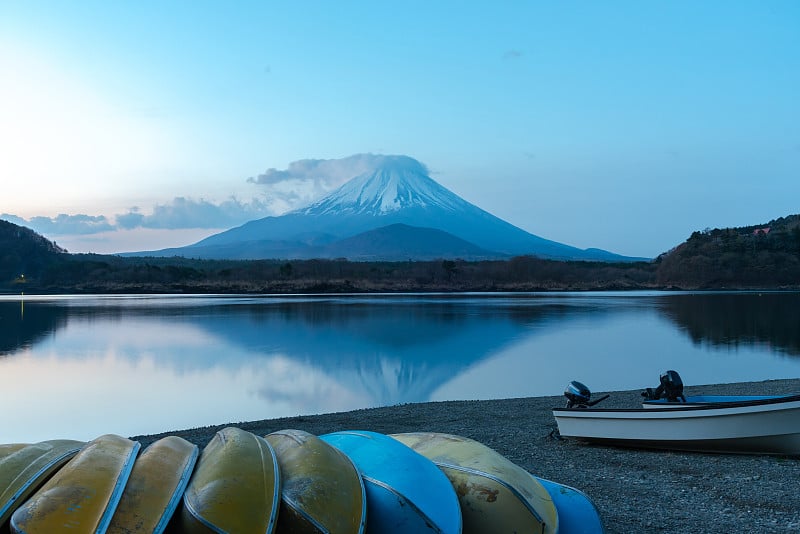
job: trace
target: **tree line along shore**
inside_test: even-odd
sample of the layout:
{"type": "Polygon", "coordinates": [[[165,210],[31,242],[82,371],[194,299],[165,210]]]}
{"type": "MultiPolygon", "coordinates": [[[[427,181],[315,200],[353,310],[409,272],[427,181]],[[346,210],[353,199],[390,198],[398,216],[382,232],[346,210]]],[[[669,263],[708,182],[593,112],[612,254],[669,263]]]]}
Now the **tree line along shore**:
{"type": "Polygon", "coordinates": [[[260,293],[528,291],[595,290],[698,289],[800,289],[800,214],[772,221],[767,225],[696,232],[684,243],[650,261],[625,262],[564,261],[522,256],[499,260],[468,261],[457,259],[442,259],[423,261],[349,261],[345,259],[292,260],[209,260],[178,257],[127,257],[93,254],[71,254],[29,229],[0,220],[0,291],[8,293],[260,293]]]}

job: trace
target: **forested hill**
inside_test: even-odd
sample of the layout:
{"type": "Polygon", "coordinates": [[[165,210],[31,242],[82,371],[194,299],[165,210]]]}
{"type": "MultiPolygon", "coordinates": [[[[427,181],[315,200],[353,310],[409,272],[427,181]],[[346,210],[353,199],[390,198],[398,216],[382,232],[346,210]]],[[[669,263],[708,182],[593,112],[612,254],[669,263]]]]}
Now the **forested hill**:
{"type": "Polygon", "coordinates": [[[714,229],[694,232],[686,242],[656,259],[658,266],[656,284],[663,286],[686,288],[718,289],[727,288],[797,288],[800,284],[800,215],[793,215],[773,220],[765,224],[736,228],[714,229]]]}
{"type": "Polygon", "coordinates": [[[55,267],[68,256],[65,250],[30,229],[0,219],[0,279],[5,283],[9,278],[21,283],[25,278],[34,279],[38,278],[47,270],[55,267]]]}

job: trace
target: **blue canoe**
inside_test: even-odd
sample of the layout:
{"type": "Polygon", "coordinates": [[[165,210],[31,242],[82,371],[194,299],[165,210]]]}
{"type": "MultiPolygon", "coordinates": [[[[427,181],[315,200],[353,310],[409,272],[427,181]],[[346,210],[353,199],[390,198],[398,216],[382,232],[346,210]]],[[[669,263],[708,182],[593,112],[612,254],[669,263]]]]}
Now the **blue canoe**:
{"type": "Polygon", "coordinates": [[[591,499],[584,493],[576,488],[534,476],[549,493],[558,511],[559,533],[564,534],[597,534],[605,532],[598,510],[591,499]]]}
{"type": "Polygon", "coordinates": [[[391,534],[434,532],[444,534],[460,534],[462,529],[462,519],[458,498],[449,480],[435,464],[405,445],[386,435],[368,431],[343,431],[319,436],[324,440],[349,456],[360,472],[364,481],[367,501],[367,531],[391,534]]]}

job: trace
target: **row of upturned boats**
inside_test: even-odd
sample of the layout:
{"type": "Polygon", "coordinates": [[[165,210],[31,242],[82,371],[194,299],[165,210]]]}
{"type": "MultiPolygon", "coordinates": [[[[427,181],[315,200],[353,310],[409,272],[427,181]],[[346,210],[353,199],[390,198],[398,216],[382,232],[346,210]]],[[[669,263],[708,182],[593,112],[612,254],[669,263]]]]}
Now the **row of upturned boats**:
{"type": "MultiPolygon", "coordinates": [[[[197,446],[175,435],[162,438],[141,451],[139,442],[109,434],[90,441],[54,440],[31,444],[0,444],[0,533],[24,534],[81,533],[197,533],[264,534],[273,532],[346,534],[377,533],[596,533],[604,531],[597,509],[585,494],[574,488],[534,476],[485,445],[464,437],[438,433],[381,434],[367,431],[344,431],[316,436],[300,430],[284,430],[261,437],[233,426],[219,431],[201,452],[197,446]]],[[[666,371],[657,390],[646,389],[642,407],[626,409],[593,408],[606,397],[592,401],[588,387],[572,381],[565,392],[567,407],[552,410],[561,436],[605,444],[712,452],[800,455],[800,395],[764,396],[683,396],[683,383],[675,371],[666,371]]]]}
{"type": "Polygon", "coordinates": [[[9,529],[13,534],[104,533],[120,534],[174,532],[239,534],[280,532],[303,533],[494,533],[505,532],[556,533],[603,532],[602,522],[592,501],[579,490],[534,476],[485,445],[464,437],[438,433],[382,434],[366,431],[346,431],[316,436],[300,430],[284,430],[261,437],[233,426],[219,431],[203,449],[177,436],[163,437],[140,452],[140,443],[115,435],[103,435],[87,443],[65,440],[0,445],[0,530],[9,529]]]}

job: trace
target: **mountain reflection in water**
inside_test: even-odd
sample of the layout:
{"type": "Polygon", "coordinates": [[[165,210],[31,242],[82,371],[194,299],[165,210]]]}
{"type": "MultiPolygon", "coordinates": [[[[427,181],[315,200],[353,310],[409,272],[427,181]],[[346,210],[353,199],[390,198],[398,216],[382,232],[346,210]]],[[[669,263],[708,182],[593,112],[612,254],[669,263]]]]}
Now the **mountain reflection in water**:
{"type": "Polygon", "coordinates": [[[582,379],[595,391],[649,386],[666,367],[677,367],[686,380],[729,381],[800,376],[800,358],[776,364],[772,353],[797,354],[797,319],[775,318],[796,305],[797,294],[782,294],[763,301],[740,295],[636,294],[576,294],[436,295],[251,297],[232,296],[166,296],[50,297],[0,298],[0,376],[6,378],[5,398],[28,399],[25,408],[0,415],[0,442],[66,437],[89,439],[107,431],[129,435],[212,424],[433,400],[558,395],[569,380],[582,379]],[[697,340],[745,350],[734,369],[729,360],[722,375],[713,355],[698,359],[697,340]]]}

